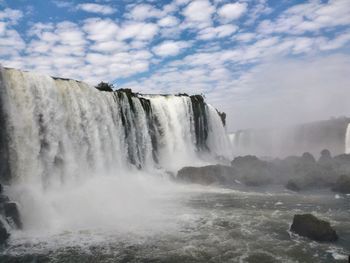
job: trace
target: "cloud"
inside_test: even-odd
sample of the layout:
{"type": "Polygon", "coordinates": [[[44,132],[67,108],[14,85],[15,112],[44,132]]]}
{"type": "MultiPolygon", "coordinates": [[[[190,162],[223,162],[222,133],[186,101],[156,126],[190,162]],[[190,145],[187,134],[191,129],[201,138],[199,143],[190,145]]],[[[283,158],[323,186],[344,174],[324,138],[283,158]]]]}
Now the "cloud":
{"type": "Polygon", "coordinates": [[[138,4],[132,8],[131,12],[127,14],[127,17],[131,19],[142,21],[146,20],[147,18],[160,17],[162,16],[162,12],[158,9],[157,9],[152,6],[148,4],[138,4]]]}
{"type": "Polygon", "coordinates": [[[219,16],[225,20],[231,21],[240,18],[247,10],[247,4],[245,3],[240,3],[236,2],[238,3],[232,3],[223,5],[218,11],[219,16]]]}
{"type": "Polygon", "coordinates": [[[215,11],[214,5],[213,7],[210,2],[206,0],[197,0],[199,1],[194,1],[189,4],[184,8],[183,13],[183,14],[186,18],[189,27],[201,27],[212,24],[211,18],[214,13],[215,11]]]}
{"type": "Polygon", "coordinates": [[[84,21],[83,27],[82,27],[84,31],[88,34],[87,36],[90,40],[99,41],[106,41],[111,40],[116,38],[117,33],[119,29],[119,27],[114,21],[110,19],[92,18],[84,21]]]}
{"type": "Polygon", "coordinates": [[[153,39],[158,32],[158,28],[159,29],[157,25],[153,23],[135,22],[129,22],[131,23],[126,23],[121,27],[117,36],[117,38],[121,40],[132,39],[132,38],[140,40],[149,40],[153,39]]]}
{"type": "Polygon", "coordinates": [[[198,33],[198,38],[202,40],[207,40],[215,38],[221,38],[226,37],[231,35],[238,30],[238,27],[234,25],[226,24],[228,25],[223,25],[216,27],[209,27],[202,30],[198,33]]]}
{"type": "Polygon", "coordinates": [[[52,3],[58,7],[61,8],[68,8],[73,9],[74,7],[74,6],[73,2],[69,1],[61,0],[53,0],[52,3]]]}
{"type": "Polygon", "coordinates": [[[348,86],[350,82],[350,75],[348,70],[350,67],[350,56],[343,54],[334,54],[336,55],[311,57],[302,59],[279,59],[267,62],[255,68],[251,71],[243,75],[237,80],[232,83],[231,90],[231,95],[227,94],[226,102],[221,102],[228,114],[231,130],[250,127],[262,127],[287,125],[321,119],[326,119],[332,116],[350,115],[350,104],[347,102],[350,95],[350,90],[348,86]]]}
{"type": "Polygon", "coordinates": [[[85,4],[81,4],[77,5],[77,9],[80,10],[87,12],[100,14],[105,15],[110,15],[116,12],[116,8],[115,10],[113,7],[106,5],[97,4],[93,3],[83,3],[85,4]]]}
{"type": "Polygon", "coordinates": [[[313,1],[306,3],[293,6],[284,11],[276,20],[265,20],[260,23],[258,27],[258,32],[266,34],[278,33],[299,34],[303,34],[306,32],[318,32],[323,29],[341,26],[350,25],[350,5],[348,0],[331,0],[326,3],[318,1],[313,1]]]}
{"type": "Polygon", "coordinates": [[[179,24],[179,19],[178,19],[174,16],[168,16],[163,18],[158,21],[158,25],[162,27],[171,27],[175,26],[179,24]]]}
{"type": "Polygon", "coordinates": [[[7,21],[7,23],[8,23],[12,25],[17,24],[17,23],[23,16],[23,12],[19,10],[8,8],[6,8],[2,11],[0,11],[0,20],[7,21]]]}
{"type": "Polygon", "coordinates": [[[158,45],[153,48],[153,52],[159,56],[165,57],[166,56],[175,56],[179,54],[182,50],[189,47],[190,45],[190,43],[183,41],[165,41],[158,45]]]}

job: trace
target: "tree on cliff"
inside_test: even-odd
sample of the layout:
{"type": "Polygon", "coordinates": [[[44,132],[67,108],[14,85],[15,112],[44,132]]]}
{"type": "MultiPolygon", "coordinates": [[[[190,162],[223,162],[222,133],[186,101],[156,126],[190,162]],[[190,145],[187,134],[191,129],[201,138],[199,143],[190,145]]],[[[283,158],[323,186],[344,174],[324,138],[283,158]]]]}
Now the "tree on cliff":
{"type": "Polygon", "coordinates": [[[113,92],[115,88],[113,84],[109,83],[101,82],[96,86],[95,87],[95,88],[101,91],[104,91],[113,92]]]}

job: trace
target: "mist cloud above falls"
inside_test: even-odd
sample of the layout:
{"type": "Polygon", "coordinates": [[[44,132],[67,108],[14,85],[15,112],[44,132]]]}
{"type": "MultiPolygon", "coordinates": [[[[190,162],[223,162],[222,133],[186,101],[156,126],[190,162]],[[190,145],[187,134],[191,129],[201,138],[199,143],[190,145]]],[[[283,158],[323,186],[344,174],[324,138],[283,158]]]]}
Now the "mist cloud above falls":
{"type": "Polygon", "coordinates": [[[295,58],[291,59],[285,58],[266,61],[250,70],[233,83],[231,90],[222,90],[220,94],[212,94],[218,99],[214,102],[219,103],[219,98],[221,98],[221,109],[228,113],[228,131],[247,128],[256,128],[280,126],[316,120],[327,119],[333,116],[341,116],[345,115],[350,116],[350,55],[337,54],[322,57],[295,58]]]}

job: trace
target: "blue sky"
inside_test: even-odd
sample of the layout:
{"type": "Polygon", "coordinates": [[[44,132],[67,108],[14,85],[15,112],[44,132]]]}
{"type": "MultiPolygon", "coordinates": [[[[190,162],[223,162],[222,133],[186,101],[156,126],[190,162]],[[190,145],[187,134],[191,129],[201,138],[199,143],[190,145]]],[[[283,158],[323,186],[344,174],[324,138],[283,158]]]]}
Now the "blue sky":
{"type": "Polygon", "coordinates": [[[101,81],[109,81],[122,87],[145,93],[203,93],[214,106],[228,113],[229,130],[250,127],[259,127],[326,118],[331,116],[350,115],[349,103],[350,91],[350,0],[312,0],[308,1],[276,0],[242,0],[238,1],[216,0],[123,1],[7,0],[0,0],[0,63],[4,66],[36,71],[42,73],[81,80],[94,84],[101,81]]]}

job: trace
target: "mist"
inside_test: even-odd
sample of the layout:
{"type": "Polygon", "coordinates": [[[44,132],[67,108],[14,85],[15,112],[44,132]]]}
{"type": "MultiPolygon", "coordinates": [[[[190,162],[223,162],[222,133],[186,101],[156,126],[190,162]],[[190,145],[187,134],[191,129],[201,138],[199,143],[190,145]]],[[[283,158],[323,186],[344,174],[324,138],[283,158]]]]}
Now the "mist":
{"type": "Polygon", "coordinates": [[[233,84],[231,92],[226,94],[225,99],[220,108],[226,111],[228,116],[228,131],[234,131],[239,129],[256,128],[266,128],[286,126],[319,120],[329,119],[331,117],[346,116],[350,116],[350,55],[340,53],[335,55],[288,58],[277,58],[268,60],[252,69],[241,77],[233,84]]]}

